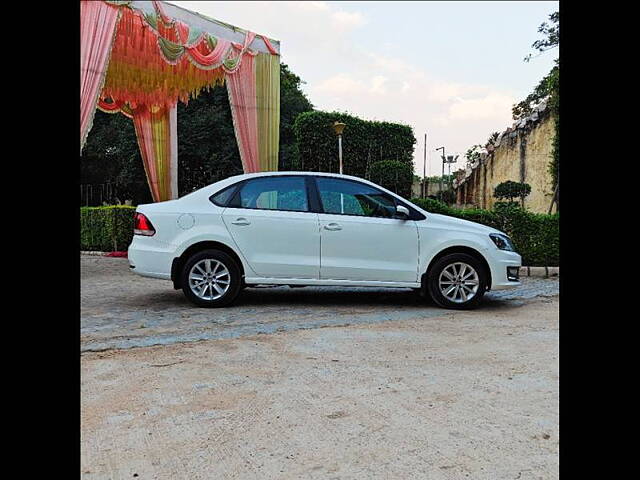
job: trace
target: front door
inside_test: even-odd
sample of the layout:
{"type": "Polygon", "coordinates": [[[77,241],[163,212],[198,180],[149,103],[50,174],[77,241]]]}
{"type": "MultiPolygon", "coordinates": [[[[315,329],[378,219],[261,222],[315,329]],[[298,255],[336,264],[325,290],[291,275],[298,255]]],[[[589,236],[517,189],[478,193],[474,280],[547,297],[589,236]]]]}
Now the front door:
{"type": "Polygon", "coordinates": [[[414,221],[395,218],[396,202],[393,197],[369,185],[355,181],[328,177],[315,177],[322,206],[319,216],[321,237],[320,279],[397,282],[416,282],[418,261],[418,231],[414,221]]]}
{"type": "Polygon", "coordinates": [[[286,278],[319,279],[320,238],[317,213],[310,212],[305,178],[300,176],[267,176],[246,181],[240,188],[223,213],[223,219],[226,226],[248,264],[259,276],[269,278],[286,278]]]}

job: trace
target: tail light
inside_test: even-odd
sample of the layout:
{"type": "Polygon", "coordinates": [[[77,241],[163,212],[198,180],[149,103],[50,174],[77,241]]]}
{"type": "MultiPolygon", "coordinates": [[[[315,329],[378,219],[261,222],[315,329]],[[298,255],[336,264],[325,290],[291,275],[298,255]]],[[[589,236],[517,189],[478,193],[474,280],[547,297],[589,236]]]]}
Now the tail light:
{"type": "Polygon", "coordinates": [[[134,234],[147,236],[151,236],[155,234],[155,230],[149,219],[142,213],[136,212],[134,218],[134,234]]]}

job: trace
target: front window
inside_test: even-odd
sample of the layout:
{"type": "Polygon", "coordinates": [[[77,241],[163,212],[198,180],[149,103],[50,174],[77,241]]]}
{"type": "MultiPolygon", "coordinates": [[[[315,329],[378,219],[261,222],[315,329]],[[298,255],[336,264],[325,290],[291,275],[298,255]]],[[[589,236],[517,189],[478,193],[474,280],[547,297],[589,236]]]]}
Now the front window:
{"type": "Polygon", "coordinates": [[[373,217],[394,218],[396,211],[396,205],[394,199],[389,195],[371,186],[351,181],[327,177],[317,177],[317,184],[324,212],[326,213],[373,217]]]}
{"type": "Polygon", "coordinates": [[[264,177],[247,181],[240,189],[237,196],[237,207],[241,208],[275,210],[294,211],[300,211],[305,212],[309,211],[307,197],[306,184],[304,178],[298,177],[264,177]]]}

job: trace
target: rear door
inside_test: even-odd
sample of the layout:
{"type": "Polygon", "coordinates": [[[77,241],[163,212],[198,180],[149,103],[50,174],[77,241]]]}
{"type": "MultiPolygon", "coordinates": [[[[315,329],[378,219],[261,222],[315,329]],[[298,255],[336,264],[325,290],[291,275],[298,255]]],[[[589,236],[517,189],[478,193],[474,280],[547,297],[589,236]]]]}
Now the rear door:
{"type": "Polygon", "coordinates": [[[266,176],[247,180],[239,188],[223,213],[223,219],[227,228],[247,262],[259,276],[270,278],[286,278],[319,279],[320,238],[318,220],[318,214],[311,211],[307,186],[307,181],[304,176],[266,176]]]}
{"type": "Polygon", "coordinates": [[[321,209],[319,214],[321,237],[320,279],[399,282],[416,282],[418,261],[418,233],[415,221],[395,218],[395,199],[384,192],[364,183],[339,178],[319,176],[315,178],[320,198],[321,209]]]}

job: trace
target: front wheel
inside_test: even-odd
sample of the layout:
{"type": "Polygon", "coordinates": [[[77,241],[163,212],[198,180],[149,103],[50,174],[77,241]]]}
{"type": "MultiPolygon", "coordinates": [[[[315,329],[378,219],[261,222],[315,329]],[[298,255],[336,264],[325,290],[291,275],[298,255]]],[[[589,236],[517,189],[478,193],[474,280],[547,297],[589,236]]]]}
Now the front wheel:
{"type": "Polygon", "coordinates": [[[442,307],[452,309],[469,309],[476,308],[480,303],[487,287],[487,274],[483,265],[477,259],[470,255],[462,253],[454,253],[443,257],[437,260],[430,270],[428,281],[428,291],[435,302],[442,307]]]}
{"type": "Polygon", "coordinates": [[[184,294],[195,305],[203,307],[223,307],[232,303],[240,293],[242,282],[240,269],[235,260],[224,252],[212,249],[195,253],[186,261],[182,270],[182,276],[181,283],[184,294]]]}

